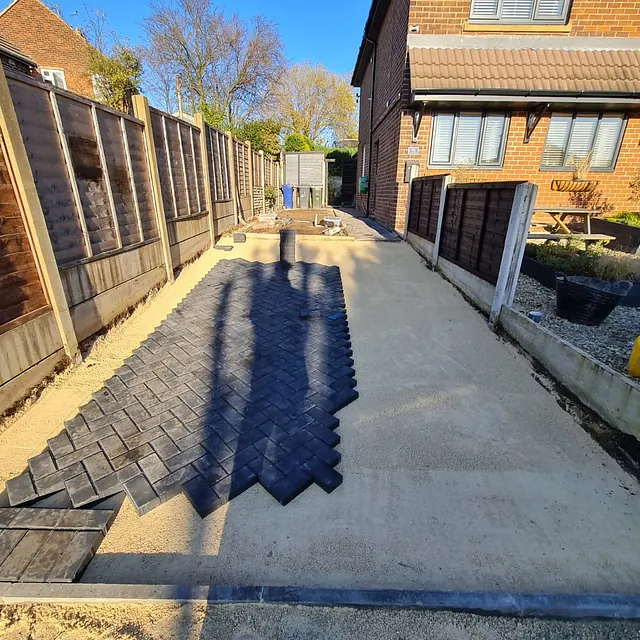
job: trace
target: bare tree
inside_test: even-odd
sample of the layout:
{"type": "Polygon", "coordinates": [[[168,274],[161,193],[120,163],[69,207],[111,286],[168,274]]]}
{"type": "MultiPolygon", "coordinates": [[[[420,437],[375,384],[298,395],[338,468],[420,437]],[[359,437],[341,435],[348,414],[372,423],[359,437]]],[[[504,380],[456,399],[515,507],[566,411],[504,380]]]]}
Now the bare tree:
{"type": "Polygon", "coordinates": [[[170,69],[180,76],[187,103],[192,102],[203,112],[209,121],[222,126],[236,127],[247,118],[264,97],[281,73],[284,65],[281,42],[276,27],[264,18],[257,17],[246,23],[236,16],[228,18],[208,0],[160,0],[151,6],[153,11],[143,24],[147,39],[147,58],[156,69],[170,69]]]}
{"type": "Polygon", "coordinates": [[[316,144],[331,135],[337,138],[357,137],[356,106],[355,93],[345,77],[331,72],[319,64],[302,63],[292,65],[272,93],[268,108],[269,113],[281,120],[285,132],[304,136],[316,144]]]}

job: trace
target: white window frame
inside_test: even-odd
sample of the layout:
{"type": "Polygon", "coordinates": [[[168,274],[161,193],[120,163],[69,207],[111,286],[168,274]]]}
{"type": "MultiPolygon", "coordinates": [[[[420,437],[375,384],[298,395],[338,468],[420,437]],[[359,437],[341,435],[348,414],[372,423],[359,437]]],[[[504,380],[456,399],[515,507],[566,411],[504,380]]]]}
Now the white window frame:
{"type": "Polygon", "coordinates": [[[503,0],[498,0],[497,13],[493,16],[479,15],[474,15],[474,8],[475,0],[471,0],[470,7],[469,21],[472,23],[491,24],[544,24],[555,25],[560,24],[562,25],[567,24],[569,18],[572,0],[564,0],[564,5],[562,15],[557,18],[539,17],[539,8],[541,0],[534,0],[533,11],[532,17],[528,19],[508,18],[502,18],[503,0]]]}
{"type": "Polygon", "coordinates": [[[57,68],[40,68],[40,71],[43,81],[53,85],[55,87],[67,90],[67,85],[64,70],[57,68]],[[46,78],[45,75],[49,73],[52,78],[54,73],[61,75],[62,79],[62,86],[60,86],[51,80],[46,78]]]}
{"type": "MultiPolygon", "coordinates": [[[[605,173],[609,173],[614,172],[627,125],[628,115],[621,113],[590,113],[584,112],[580,113],[576,112],[572,113],[568,112],[557,112],[552,114],[549,120],[549,125],[554,117],[572,117],[571,125],[565,146],[562,166],[552,166],[543,164],[543,159],[541,156],[540,171],[571,172],[575,170],[575,166],[567,164],[570,143],[576,119],[578,117],[592,116],[597,115],[598,120],[591,143],[590,152],[592,151],[598,134],[603,117],[608,116],[621,116],[622,120],[622,124],[618,138],[615,145],[615,149],[610,167],[590,167],[588,172],[605,173]]],[[[549,127],[548,127],[542,152],[543,156],[545,150],[549,133],[549,127]]]]}
{"type": "Polygon", "coordinates": [[[440,168],[454,168],[461,166],[474,170],[502,170],[504,166],[504,162],[509,131],[511,114],[509,112],[489,111],[465,111],[443,110],[433,112],[431,120],[431,129],[428,167],[437,169],[440,168]],[[476,158],[473,164],[465,165],[457,165],[453,161],[458,128],[459,119],[461,115],[478,115],[482,116],[482,121],[476,153],[476,158]],[[484,139],[486,120],[487,116],[504,116],[504,125],[499,155],[499,160],[497,164],[479,164],[479,160],[484,143],[484,139]],[[434,162],[432,158],[434,149],[433,146],[434,135],[438,114],[455,115],[454,126],[450,150],[450,159],[449,163],[434,162]]]}

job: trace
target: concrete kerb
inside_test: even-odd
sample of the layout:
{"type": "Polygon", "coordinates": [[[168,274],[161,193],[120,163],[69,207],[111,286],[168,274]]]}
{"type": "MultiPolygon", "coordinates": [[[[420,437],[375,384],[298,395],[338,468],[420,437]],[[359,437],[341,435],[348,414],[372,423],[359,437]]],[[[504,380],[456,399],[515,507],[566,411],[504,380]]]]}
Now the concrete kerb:
{"type": "Polygon", "coordinates": [[[93,584],[22,584],[14,583],[0,586],[0,603],[5,605],[28,604],[149,604],[158,603],[189,604],[245,604],[249,603],[366,608],[396,608],[430,610],[443,610],[476,614],[521,617],[575,619],[603,619],[640,620],[640,595],[628,594],[538,594],[461,591],[377,590],[277,587],[270,586],[255,587],[93,584]]]}

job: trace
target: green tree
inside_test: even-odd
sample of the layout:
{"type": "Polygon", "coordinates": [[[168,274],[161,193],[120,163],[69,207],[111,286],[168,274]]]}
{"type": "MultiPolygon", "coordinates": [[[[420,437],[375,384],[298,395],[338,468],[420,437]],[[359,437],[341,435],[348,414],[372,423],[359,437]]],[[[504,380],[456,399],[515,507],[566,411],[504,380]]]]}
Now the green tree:
{"type": "Polygon", "coordinates": [[[287,135],[284,142],[284,147],[285,151],[290,152],[310,151],[314,149],[314,143],[306,136],[299,133],[292,133],[287,135]]]}
{"type": "Polygon", "coordinates": [[[280,142],[281,126],[275,119],[265,119],[261,120],[256,120],[246,123],[235,131],[236,137],[242,140],[246,140],[250,141],[254,149],[263,151],[272,156],[277,156],[280,151],[280,142]]]}
{"type": "Polygon", "coordinates": [[[301,134],[306,137],[315,145],[331,139],[342,139],[352,136],[357,131],[355,94],[346,77],[331,72],[320,64],[303,63],[292,65],[272,90],[270,100],[267,104],[267,109],[282,121],[285,133],[301,134]]]}
{"type": "Polygon", "coordinates": [[[141,59],[136,50],[127,46],[115,44],[110,54],[104,54],[95,49],[90,51],[89,60],[89,72],[92,78],[97,99],[107,105],[125,112],[132,112],[132,96],[138,94],[143,71],[141,59]]]}

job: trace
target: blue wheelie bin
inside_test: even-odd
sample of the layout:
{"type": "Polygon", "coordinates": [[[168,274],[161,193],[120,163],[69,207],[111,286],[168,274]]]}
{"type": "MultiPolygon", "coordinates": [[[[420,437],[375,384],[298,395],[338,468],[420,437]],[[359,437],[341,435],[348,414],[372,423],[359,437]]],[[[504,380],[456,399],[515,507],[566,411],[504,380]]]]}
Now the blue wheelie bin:
{"type": "Polygon", "coordinates": [[[283,184],[281,188],[282,189],[284,205],[285,209],[294,209],[293,202],[293,186],[289,184],[283,184]]]}

